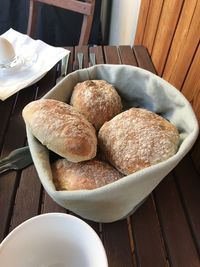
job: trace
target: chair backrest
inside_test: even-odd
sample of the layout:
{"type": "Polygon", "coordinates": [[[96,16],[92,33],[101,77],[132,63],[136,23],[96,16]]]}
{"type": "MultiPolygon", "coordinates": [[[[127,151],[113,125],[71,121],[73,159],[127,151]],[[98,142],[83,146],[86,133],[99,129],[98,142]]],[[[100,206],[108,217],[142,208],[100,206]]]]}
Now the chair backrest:
{"type": "Polygon", "coordinates": [[[85,0],[85,2],[83,2],[76,0],[30,0],[29,17],[28,25],[28,29],[27,31],[28,35],[34,37],[34,36],[36,32],[36,27],[38,19],[38,2],[54,6],[61,8],[79,13],[83,15],[83,19],[80,37],[79,40],[79,45],[84,45],[88,44],[88,42],[90,35],[92,24],[94,12],[95,2],[95,0],[85,0]]]}
{"type": "MultiPolygon", "coordinates": [[[[147,48],[156,69],[159,75],[172,84],[183,93],[192,105],[200,125],[200,0],[192,0],[188,1],[180,0],[141,0],[141,4],[135,40],[133,45],[143,45],[147,48]]],[[[195,157],[199,162],[200,154],[200,139],[199,137],[198,146],[195,147],[196,151],[195,157]]]]}

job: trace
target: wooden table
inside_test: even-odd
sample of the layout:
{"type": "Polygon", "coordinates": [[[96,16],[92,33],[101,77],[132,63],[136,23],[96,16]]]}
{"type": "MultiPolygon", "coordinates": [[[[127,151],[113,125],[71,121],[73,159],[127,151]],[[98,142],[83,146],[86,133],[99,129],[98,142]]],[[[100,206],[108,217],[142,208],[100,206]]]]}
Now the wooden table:
{"type": "MultiPolygon", "coordinates": [[[[200,266],[199,256],[200,252],[200,178],[193,164],[189,153],[176,168],[164,179],[143,204],[133,215],[126,219],[114,223],[102,224],[87,221],[95,230],[99,235],[102,240],[106,250],[110,267],[165,267],[169,266],[178,267],[195,267],[200,266]]],[[[22,222],[38,214],[49,212],[68,212],[51,200],[42,187],[34,166],[32,165],[21,171],[10,171],[0,176],[0,241],[13,229],[22,222]]],[[[5,157],[9,152],[26,144],[26,137],[25,126],[21,114],[23,107],[32,100],[41,97],[54,86],[57,73],[55,66],[42,80],[28,88],[11,97],[7,100],[0,103],[0,141],[1,157],[5,157]]],[[[76,57],[78,51],[84,52],[84,67],[88,67],[88,48],[96,54],[96,63],[128,64],[142,67],[156,73],[146,49],[140,46],[132,48],[127,46],[113,47],[109,46],[101,47],[83,47],[68,48],[72,51],[68,71],[70,72],[78,68],[78,63],[76,57]]]]}

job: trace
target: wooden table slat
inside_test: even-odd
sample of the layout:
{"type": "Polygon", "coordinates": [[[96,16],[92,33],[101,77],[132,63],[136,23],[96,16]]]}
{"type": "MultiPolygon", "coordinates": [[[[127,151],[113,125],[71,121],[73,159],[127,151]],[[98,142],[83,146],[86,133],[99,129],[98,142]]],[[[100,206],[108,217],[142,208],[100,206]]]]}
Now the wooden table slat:
{"type": "Polygon", "coordinates": [[[123,267],[136,267],[134,258],[134,256],[131,252],[129,237],[128,229],[127,220],[123,219],[125,220],[118,221],[114,223],[104,224],[102,224],[102,239],[108,258],[109,267],[114,267],[118,266],[123,267]]]}
{"type": "Polygon", "coordinates": [[[199,174],[195,171],[192,160],[191,161],[190,155],[187,155],[179,164],[175,169],[174,171],[180,194],[181,194],[182,201],[184,204],[184,208],[186,212],[188,220],[189,220],[193,234],[197,247],[199,255],[200,255],[200,210],[199,206],[200,202],[200,195],[199,191],[200,187],[200,178],[199,174]]]}
{"type": "Polygon", "coordinates": [[[1,214],[0,219],[0,242],[2,241],[4,237],[8,234],[10,225],[10,220],[12,216],[12,211],[14,203],[16,191],[17,183],[18,183],[17,178],[17,173],[15,172],[10,172],[8,173],[2,174],[0,178],[0,210],[1,214]]]}
{"type": "Polygon", "coordinates": [[[123,46],[119,46],[119,53],[121,60],[122,64],[137,66],[137,61],[132,49],[131,48],[130,46],[125,46],[125,45],[123,46]]]}
{"type": "Polygon", "coordinates": [[[41,213],[56,212],[61,212],[65,213],[67,212],[65,208],[62,207],[54,201],[53,200],[44,190],[43,195],[43,201],[41,209],[41,213]]]}
{"type": "MultiPolygon", "coordinates": [[[[128,224],[126,219],[125,219],[112,224],[102,224],[102,237],[105,248],[108,255],[109,267],[113,267],[120,266],[128,267],[135,266],[134,263],[135,262],[134,255],[132,255],[131,250],[130,240],[129,237],[128,224]],[[123,256],[126,255],[125,257],[123,256]]],[[[120,64],[121,62],[119,55],[119,54],[116,47],[104,47],[104,51],[105,55],[106,63],[114,63],[120,64]]]]}
{"type": "Polygon", "coordinates": [[[105,62],[108,64],[120,64],[121,62],[118,50],[116,46],[104,46],[105,62]]]}
{"type": "Polygon", "coordinates": [[[155,190],[156,204],[158,211],[158,215],[163,233],[165,242],[167,248],[170,264],[174,267],[186,267],[190,266],[195,267],[199,267],[200,265],[198,254],[195,246],[190,228],[187,221],[177,189],[175,183],[173,175],[169,174],[158,186],[155,190]]]}
{"type": "MultiPolygon", "coordinates": [[[[166,257],[166,253],[165,248],[163,244],[163,240],[161,231],[154,204],[153,196],[151,194],[142,206],[137,210],[135,214],[131,216],[132,226],[134,235],[135,245],[137,249],[137,255],[139,266],[143,267],[152,266],[165,267],[168,263],[166,257]],[[148,220],[145,219],[148,218],[148,220]]],[[[151,63],[147,50],[143,47],[138,46],[134,50],[139,67],[144,68],[155,73],[155,71],[151,63]]]]}
{"type": "Polygon", "coordinates": [[[149,56],[147,49],[143,48],[145,47],[139,46],[134,46],[133,50],[135,54],[138,64],[138,65],[147,70],[152,72],[152,73],[156,74],[156,71],[154,66],[149,56]]]}
{"type": "Polygon", "coordinates": [[[138,263],[140,267],[163,267],[167,266],[167,262],[165,250],[158,220],[156,212],[152,195],[151,194],[138,210],[131,217],[132,226],[134,237],[138,263]]]}
{"type": "Polygon", "coordinates": [[[32,165],[23,170],[22,173],[17,192],[15,202],[15,204],[12,217],[11,225],[9,231],[13,230],[14,228],[24,221],[32,217],[37,215],[40,209],[41,189],[42,191],[41,183],[39,179],[34,166],[32,165]]]}
{"type": "MultiPolygon", "coordinates": [[[[2,150],[2,157],[6,156],[13,150],[19,147],[25,146],[26,138],[25,125],[21,115],[21,111],[25,105],[29,102],[34,94],[34,85],[32,88],[32,91],[30,87],[28,90],[21,90],[15,97],[15,104],[9,119],[7,123],[7,128],[3,130],[5,130],[5,135],[4,142],[2,150]]],[[[4,216],[0,216],[0,226],[1,224],[0,233],[0,239],[2,240],[4,236],[8,233],[10,225],[10,221],[13,210],[13,208],[15,201],[15,197],[17,189],[19,182],[19,177],[17,171],[11,171],[0,176],[0,210],[3,215],[4,216]]],[[[7,101],[10,103],[10,100],[7,101]]]]}
{"type": "Polygon", "coordinates": [[[15,101],[16,96],[12,96],[6,101],[1,102],[0,109],[0,121],[1,125],[0,138],[0,150],[2,147],[4,138],[6,131],[7,126],[9,121],[9,118],[11,114],[13,109],[13,105],[15,101]]]}

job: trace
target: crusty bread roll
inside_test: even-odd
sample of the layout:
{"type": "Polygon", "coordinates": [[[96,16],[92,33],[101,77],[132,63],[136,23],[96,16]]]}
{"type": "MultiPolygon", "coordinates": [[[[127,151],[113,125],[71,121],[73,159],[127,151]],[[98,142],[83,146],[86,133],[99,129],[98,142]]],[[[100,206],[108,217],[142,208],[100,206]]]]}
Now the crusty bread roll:
{"type": "Polygon", "coordinates": [[[118,115],[110,121],[104,124],[99,131],[98,137],[99,145],[112,165],[116,167],[121,172],[126,175],[133,173],[144,168],[155,164],[165,160],[175,154],[178,148],[179,140],[179,134],[175,126],[160,116],[159,116],[154,113],[144,109],[136,108],[132,108],[118,115]]]}
{"type": "Polygon", "coordinates": [[[103,80],[87,80],[77,84],[74,89],[71,97],[70,104],[76,108],[80,112],[85,115],[86,118],[94,125],[97,130],[102,126],[104,122],[108,121],[116,115],[122,111],[122,106],[121,99],[116,90],[112,85],[103,80]]]}
{"type": "Polygon", "coordinates": [[[85,117],[69,105],[59,101],[50,99],[42,99],[29,103],[23,110],[23,117],[26,123],[30,128],[34,136],[44,145],[59,155],[73,162],[78,162],[91,159],[96,156],[97,143],[97,139],[95,130],[91,123],[88,122],[85,117]]]}
{"type": "Polygon", "coordinates": [[[52,164],[52,169],[53,181],[57,190],[78,190],[85,189],[89,190],[97,188],[113,182],[121,178],[124,176],[106,162],[105,162],[94,159],[85,162],[77,163],[73,163],[68,161],[64,159],[60,159],[52,164]]]}

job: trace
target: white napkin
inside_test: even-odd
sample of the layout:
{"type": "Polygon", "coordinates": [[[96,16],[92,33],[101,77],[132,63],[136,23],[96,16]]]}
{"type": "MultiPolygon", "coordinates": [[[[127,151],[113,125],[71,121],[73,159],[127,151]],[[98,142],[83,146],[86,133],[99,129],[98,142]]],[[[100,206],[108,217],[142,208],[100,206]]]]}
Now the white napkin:
{"type": "Polygon", "coordinates": [[[20,33],[12,29],[10,29],[1,36],[7,39],[13,46],[15,50],[16,55],[24,59],[25,63],[10,69],[0,69],[0,100],[5,100],[6,99],[20,90],[28,86],[42,78],[55,64],[65,56],[71,52],[63,48],[58,47],[54,47],[47,44],[40,40],[34,40],[25,34],[20,33]]]}

